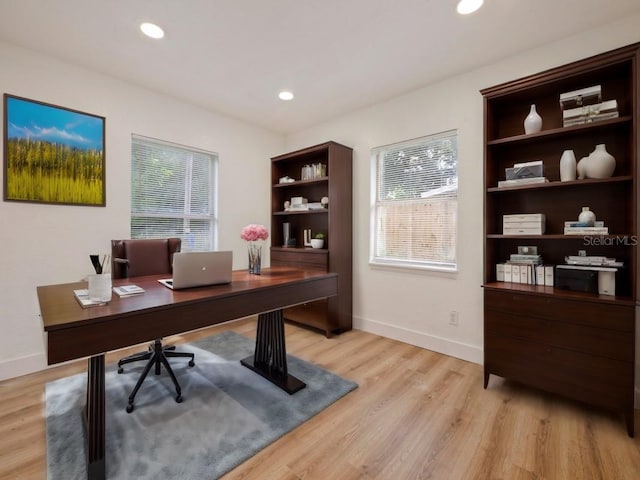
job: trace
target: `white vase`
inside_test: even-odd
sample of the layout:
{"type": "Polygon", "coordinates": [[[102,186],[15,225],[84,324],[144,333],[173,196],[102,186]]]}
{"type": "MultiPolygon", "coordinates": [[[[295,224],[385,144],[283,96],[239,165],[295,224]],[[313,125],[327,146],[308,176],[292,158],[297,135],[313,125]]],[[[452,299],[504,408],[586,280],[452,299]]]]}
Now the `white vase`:
{"type": "Polygon", "coordinates": [[[582,210],[578,217],[578,222],[586,224],[588,226],[594,226],[596,218],[595,214],[592,210],[591,212],[589,207],[582,207],[582,210]]]}
{"type": "Polygon", "coordinates": [[[524,121],[525,134],[529,134],[533,133],[540,132],[542,128],[542,119],[538,113],[537,113],[535,104],[531,104],[530,111],[524,121]]]}
{"type": "Polygon", "coordinates": [[[565,150],[561,156],[559,170],[560,168],[560,179],[562,182],[576,180],[576,176],[577,166],[575,155],[573,150],[565,150]]]}
{"type": "Polygon", "coordinates": [[[588,157],[583,157],[578,161],[577,166],[577,171],[578,179],[583,179],[587,178],[587,172],[586,174],[588,159],[588,157]]]}
{"type": "Polygon", "coordinates": [[[607,152],[605,144],[598,144],[588,158],[586,166],[586,178],[608,178],[612,176],[615,169],[616,163],[615,159],[611,154],[607,152]]]}

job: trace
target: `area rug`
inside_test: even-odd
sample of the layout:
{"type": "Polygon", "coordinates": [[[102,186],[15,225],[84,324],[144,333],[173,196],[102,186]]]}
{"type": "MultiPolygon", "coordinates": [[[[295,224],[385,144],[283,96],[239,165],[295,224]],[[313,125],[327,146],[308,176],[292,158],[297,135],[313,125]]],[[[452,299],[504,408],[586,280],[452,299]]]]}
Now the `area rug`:
{"type": "MultiPolygon", "coordinates": [[[[307,387],[293,395],[288,394],[240,364],[239,360],[253,353],[254,341],[233,332],[223,333],[178,347],[182,351],[194,351],[196,366],[190,369],[182,359],[172,359],[172,365],[182,387],[183,403],[176,403],[173,385],[164,370],[161,376],[149,375],[136,398],[134,411],[129,415],[125,411],[128,397],[143,367],[144,361],[138,366],[128,365],[123,374],[118,375],[114,365],[108,366],[106,373],[106,458],[108,479],[216,479],[357,387],[355,383],[293,356],[287,356],[289,372],[307,383],[307,387]]],[[[50,480],[86,479],[85,452],[82,416],[86,387],[86,373],[47,383],[46,390],[47,473],[50,480]]]]}

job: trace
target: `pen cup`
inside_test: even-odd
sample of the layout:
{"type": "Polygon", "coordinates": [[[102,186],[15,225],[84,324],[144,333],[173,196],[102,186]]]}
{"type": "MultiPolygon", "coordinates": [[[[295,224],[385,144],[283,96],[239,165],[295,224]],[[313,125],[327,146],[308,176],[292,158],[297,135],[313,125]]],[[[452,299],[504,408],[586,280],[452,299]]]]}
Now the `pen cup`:
{"type": "Polygon", "coordinates": [[[93,301],[104,302],[110,301],[112,296],[112,284],[111,273],[106,274],[92,274],[88,275],[88,289],[89,299],[93,301]]]}

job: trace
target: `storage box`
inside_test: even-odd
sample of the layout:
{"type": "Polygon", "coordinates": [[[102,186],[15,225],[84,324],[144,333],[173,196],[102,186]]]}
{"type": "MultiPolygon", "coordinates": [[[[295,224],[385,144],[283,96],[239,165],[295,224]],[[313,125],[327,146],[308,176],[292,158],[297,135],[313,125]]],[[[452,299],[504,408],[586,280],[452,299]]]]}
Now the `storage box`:
{"type": "Polygon", "coordinates": [[[581,269],[569,268],[572,266],[558,265],[556,267],[555,280],[555,287],[557,288],[575,291],[593,293],[598,293],[598,272],[590,269],[581,269]]]}
{"type": "Polygon", "coordinates": [[[530,178],[543,177],[543,165],[539,163],[531,165],[517,166],[505,169],[505,180],[514,180],[526,178],[530,178]]]}
{"type": "Polygon", "coordinates": [[[541,235],[545,233],[545,214],[515,214],[511,215],[503,215],[503,235],[541,235]]]}

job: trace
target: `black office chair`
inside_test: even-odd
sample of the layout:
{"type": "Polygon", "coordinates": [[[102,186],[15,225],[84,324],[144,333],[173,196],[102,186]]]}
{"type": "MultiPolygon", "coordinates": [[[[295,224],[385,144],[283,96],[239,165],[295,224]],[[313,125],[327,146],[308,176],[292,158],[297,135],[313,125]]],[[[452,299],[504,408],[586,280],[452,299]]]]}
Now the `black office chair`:
{"type": "MultiPolygon", "coordinates": [[[[171,274],[173,254],[180,251],[181,242],[179,238],[160,239],[112,240],[112,277],[115,279],[160,274],[171,274]]],[[[134,409],[134,399],[142,384],[152,367],[155,367],[155,374],[160,376],[162,364],[170,375],[176,390],[176,402],[181,403],[183,399],[180,386],[166,357],[179,357],[190,358],[188,365],[194,367],[194,353],[175,352],[175,346],[163,346],[160,339],[156,339],[149,347],[147,351],[142,352],[120,359],[118,363],[118,373],[123,373],[123,365],[134,362],[147,360],[147,363],[128,400],[126,411],[130,414],[134,409]]]]}

